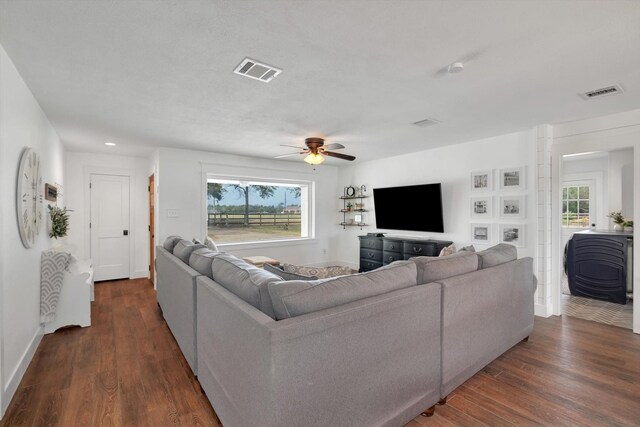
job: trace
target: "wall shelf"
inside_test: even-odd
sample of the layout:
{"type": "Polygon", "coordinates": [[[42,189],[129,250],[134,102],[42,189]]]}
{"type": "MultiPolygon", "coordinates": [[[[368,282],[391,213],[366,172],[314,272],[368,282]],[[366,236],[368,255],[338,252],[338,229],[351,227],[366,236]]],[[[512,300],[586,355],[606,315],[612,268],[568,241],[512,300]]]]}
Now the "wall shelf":
{"type": "Polygon", "coordinates": [[[364,204],[363,199],[369,198],[365,193],[365,187],[363,186],[357,188],[355,187],[349,186],[344,188],[344,195],[339,197],[343,205],[339,212],[343,214],[343,218],[340,224],[345,230],[348,227],[360,227],[360,229],[368,225],[362,220],[364,219],[362,214],[368,211],[368,210],[364,208],[364,204]],[[354,200],[356,201],[355,206],[350,202],[354,200]]]}

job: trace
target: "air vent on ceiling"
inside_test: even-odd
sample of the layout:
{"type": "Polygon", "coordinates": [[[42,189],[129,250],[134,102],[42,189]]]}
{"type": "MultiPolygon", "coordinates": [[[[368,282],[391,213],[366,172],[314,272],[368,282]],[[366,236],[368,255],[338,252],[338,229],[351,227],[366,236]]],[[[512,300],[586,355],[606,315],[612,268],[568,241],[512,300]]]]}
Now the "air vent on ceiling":
{"type": "Polygon", "coordinates": [[[249,58],[245,58],[234,70],[234,73],[267,83],[280,74],[282,70],[249,58]]]}
{"type": "Polygon", "coordinates": [[[583,99],[587,100],[598,97],[616,94],[621,93],[624,91],[620,85],[613,85],[610,86],[593,90],[582,93],[580,95],[583,99]]]}
{"type": "Polygon", "coordinates": [[[428,118],[423,120],[412,123],[414,125],[421,127],[426,127],[434,125],[441,123],[440,122],[434,119],[428,118]]]}

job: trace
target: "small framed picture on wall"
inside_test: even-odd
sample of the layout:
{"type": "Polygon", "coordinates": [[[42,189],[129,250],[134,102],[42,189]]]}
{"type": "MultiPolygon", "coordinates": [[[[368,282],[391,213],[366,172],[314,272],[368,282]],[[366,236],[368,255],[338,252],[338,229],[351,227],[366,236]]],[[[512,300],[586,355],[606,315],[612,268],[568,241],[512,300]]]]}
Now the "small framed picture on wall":
{"type": "Polygon", "coordinates": [[[483,244],[488,245],[492,243],[492,224],[482,223],[471,224],[471,242],[475,244],[483,244]]]}
{"type": "Polygon", "coordinates": [[[500,243],[506,243],[511,244],[517,247],[525,247],[525,238],[526,232],[524,224],[499,224],[499,239],[500,243]]]}
{"type": "Polygon", "coordinates": [[[501,196],[500,199],[500,216],[504,218],[526,218],[525,196],[501,196]]]}
{"type": "Polygon", "coordinates": [[[492,213],[493,197],[489,196],[482,197],[471,197],[471,216],[477,218],[490,218],[493,216],[492,213]]]}
{"type": "Polygon", "coordinates": [[[525,167],[520,167],[516,168],[502,169],[500,171],[500,190],[525,190],[525,167]]]}
{"type": "Polygon", "coordinates": [[[486,171],[471,172],[471,192],[485,192],[493,190],[493,170],[484,170],[486,171]]]}

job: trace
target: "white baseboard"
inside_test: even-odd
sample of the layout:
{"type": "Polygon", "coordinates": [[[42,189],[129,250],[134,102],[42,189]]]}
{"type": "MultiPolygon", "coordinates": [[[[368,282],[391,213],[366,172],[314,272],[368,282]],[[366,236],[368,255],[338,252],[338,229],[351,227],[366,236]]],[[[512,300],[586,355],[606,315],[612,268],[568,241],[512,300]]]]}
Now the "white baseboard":
{"type": "Polygon", "coordinates": [[[1,414],[3,415],[8,407],[32,359],[42,339],[44,332],[43,327],[39,326],[29,345],[23,353],[17,366],[14,370],[7,382],[7,386],[3,389],[1,414]]]}
{"type": "Polygon", "coordinates": [[[547,307],[546,305],[536,303],[534,306],[534,312],[535,316],[543,317],[546,318],[551,316],[551,313],[548,312],[547,307]]]}
{"type": "Polygon", "coordinates": [[[138,270],[137,272],[136,270],[131,278],[131,279],[144,278],[149,278],[149,271],[147,270],[138,270]]]}

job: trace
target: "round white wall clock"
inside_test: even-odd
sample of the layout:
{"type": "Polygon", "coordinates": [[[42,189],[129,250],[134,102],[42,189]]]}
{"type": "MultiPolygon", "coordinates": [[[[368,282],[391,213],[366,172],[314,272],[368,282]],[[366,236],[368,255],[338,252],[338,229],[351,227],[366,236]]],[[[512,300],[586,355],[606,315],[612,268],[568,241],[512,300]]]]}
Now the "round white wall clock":
{"type": "Polygon", "coordinates": [[[17,212],[19,231],[23,244],[27,248],[31,248],[35,242],[40,230],[42,219],[42,205],[43,201],[42,178],[40,174],[40,161],[39,156],[32,148],[28,147],[23,150],[20,160],[18,172],[17,193],[17,212]]]}

